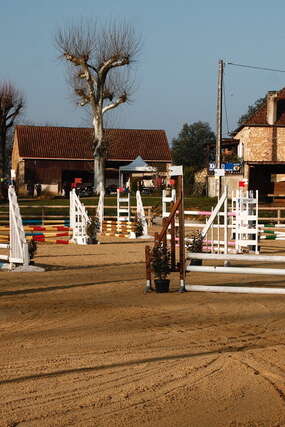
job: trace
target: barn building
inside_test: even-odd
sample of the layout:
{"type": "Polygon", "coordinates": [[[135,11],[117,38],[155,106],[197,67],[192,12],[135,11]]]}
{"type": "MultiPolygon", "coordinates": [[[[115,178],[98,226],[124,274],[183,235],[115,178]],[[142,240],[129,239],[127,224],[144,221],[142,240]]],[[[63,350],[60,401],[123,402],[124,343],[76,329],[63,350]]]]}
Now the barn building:
{"type": "MultiPolygon", "coordinates": [[[[31,184],[41,184],[43,192],[55,195],[61,194],[64,184],[73,182],[75,178],[81,178],[83,182],[93,183],[93,128],[56,127],[44,126],[33,126],[17,125],[14,134],[11,168],[16,171],[16,182],[19,194],[23,195],[27,194],[27,187],[31,184]]],[[[107,152],[105,167],[105,185],[119,184],[119,167],[127,165],[140,156],[146,164],[156,169],[158,175],[164,176],[171,161],[171,155],[165,131],[161,130],[113,129],[106,129],[104,137],[106,142],[107,152]]]]}

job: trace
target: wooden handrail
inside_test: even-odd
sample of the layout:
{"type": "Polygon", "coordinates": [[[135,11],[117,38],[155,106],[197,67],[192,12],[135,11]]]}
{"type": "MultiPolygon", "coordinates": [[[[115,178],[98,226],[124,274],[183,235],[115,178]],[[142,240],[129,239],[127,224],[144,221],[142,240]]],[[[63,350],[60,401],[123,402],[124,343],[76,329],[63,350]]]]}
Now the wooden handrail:
{"type": "Polygon", "coordinates": [[[168,228],[178,209],[181,203],[182,198],[178,198],[180,199],[177,199],[172,208],[168,217],[165,218],[164,221],[163,227],[161,231],[158,236],[157,240],[155,242],[155,246],[158,246],[162,241],[167,232],[168,228]]]}

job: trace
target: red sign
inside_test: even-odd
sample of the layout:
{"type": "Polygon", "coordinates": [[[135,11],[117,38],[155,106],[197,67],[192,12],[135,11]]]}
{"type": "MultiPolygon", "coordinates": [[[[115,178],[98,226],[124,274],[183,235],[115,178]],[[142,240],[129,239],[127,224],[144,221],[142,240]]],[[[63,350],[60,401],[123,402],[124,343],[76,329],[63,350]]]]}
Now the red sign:
{"type": "Polygon", "coordinates": [[[245,179],[241,181],[239,181],[239,187],[246,187],[248,185],[248,181],[249,180],[245,179]]]}
{"type": "Polygon", "coordinates": [[[82,182],[82,178],[74,178],[74,183],[77,184],[81,184],[82,182]]]}

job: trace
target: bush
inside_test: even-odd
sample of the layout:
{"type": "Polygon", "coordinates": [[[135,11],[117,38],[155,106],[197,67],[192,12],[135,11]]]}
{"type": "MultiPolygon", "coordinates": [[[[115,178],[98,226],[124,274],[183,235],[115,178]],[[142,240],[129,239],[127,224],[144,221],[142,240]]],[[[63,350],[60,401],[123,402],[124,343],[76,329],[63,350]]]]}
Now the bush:
{"type": "Polygon", "coordinates": [[[188,237],[192,240],[191,242],[187,242],[186,245],[189,252],[194,253],[199,253],[203,252],[203,237],[200,231],[198,231],[191,233],[192,234],[188,237]]]}
{"type": "Polygon", "coordinates": [[[97,234],[99,233],[100,229],[100,224],[98,216],[93,219],[91,219],[91,222],[87,224],[86,232],[88,236],[88,243],[91,244],[96,244],[98,243],[97,234]]]}
{"type": "Polygon", "coordinates": [[[170,251],[166,248],[164,248],[162,244],[159,245],[154,247],[152,251],[151,258],[151,267],[155,277],[158,279],[162,279],[162,280],[166,279],[168,275],[171,271],[171,260],[170,251]]]}
{"type": "Polygon", "coordinates": [[[30,260],[34,260],[33,259],[37,251],[37,242],[34,240],[30,240],[28,243],[28,249],[30,260]]]}

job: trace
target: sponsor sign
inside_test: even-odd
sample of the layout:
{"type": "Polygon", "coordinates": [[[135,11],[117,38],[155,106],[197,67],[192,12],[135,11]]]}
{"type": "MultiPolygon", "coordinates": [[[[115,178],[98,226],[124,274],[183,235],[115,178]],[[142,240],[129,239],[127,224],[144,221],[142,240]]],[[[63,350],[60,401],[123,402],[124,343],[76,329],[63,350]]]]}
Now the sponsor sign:
{"type": "Polygon", "coordinates": [[[219,168],[221,169],[214,169],[215,176],[217,177],[221,176],[225,176],[225,169],[223,168],[219,168]]]}
{"type": "Polygon", "coordinates": [[[183,167],[182,165],[180,166],[171,166],[170,169],[170,175],[173,176],[183,176],[183,167]]]}

